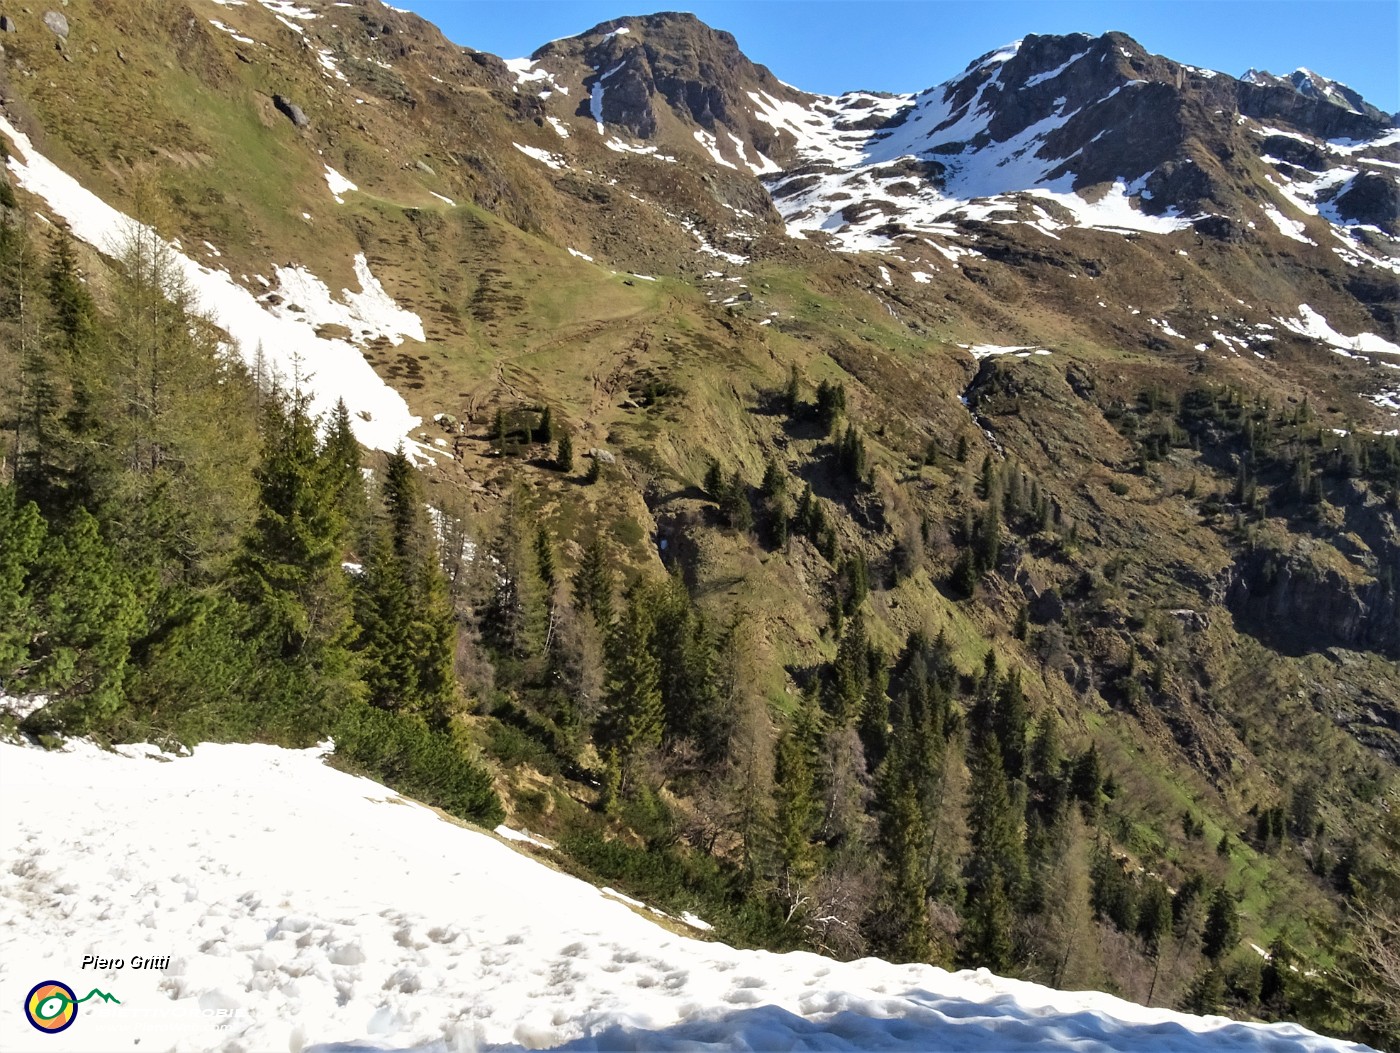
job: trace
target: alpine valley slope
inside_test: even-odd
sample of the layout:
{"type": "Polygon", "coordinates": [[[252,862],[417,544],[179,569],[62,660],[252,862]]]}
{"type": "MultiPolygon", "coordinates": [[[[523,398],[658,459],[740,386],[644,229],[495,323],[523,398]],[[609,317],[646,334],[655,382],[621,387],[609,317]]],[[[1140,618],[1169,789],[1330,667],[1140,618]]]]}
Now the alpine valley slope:
{"type": "MultiPolygon", "coordinates": [[[[711,633],[731,626],[722,691],[757,704],[751,740],[771,771],[774,744],[809,699],[882,662],[859,734],[851,718],[823,740],[831,800],[850,828],[811,840],[823,854],[856,844],[870,870],[884,865],[864,751],[897,727],[913,640],[946,647],[955,726],[965,727],[988,668],[1017,675],[1029,710],[1059,728],[1065,756],[1100,760],[1116,793],[1093,796],[1092,847],[1113,873],[1179,889],[1194,877],[1228,889],[1241,910],[1241,956],[1282,937],[1325,976],[1374,827],[1396,805],[1400,734],[1400,136],[1391,119],[1319,75],[1231,77],[1152,55],[1126,36],[1026,36],[919,94],[815,96],[746,59],[733,37],[679,13],[620,18],[511,60],[456,46],[423,20],[372,0],[69,0],[62,38],[34,11],[4,9],[15,31],[0,34],[0,222],[72,231],[87,284],[101,296],[123,237],[150,229],[178,253],[180,274],[238,352],[312,388],[321,409],[343,395],[371,464],[405,440],[441,522],[461,524],[461,668],[472,704],[457,723],[495,758],[511,821],[559,842],[581,832],[619,853],[660,845],[719,871],[741,858],[734,756],[708,770],[680,747],[657,795],[675,824],[656,835],[598,808],[603,762],[587,728],[602,706],[600,643],[561,670],[546,662],[555,607],[524,536],[538,529],[570,578],[597,537],[620,583],[672,575],[711,633]],[[515,648],[483,643],[496,591],[510,591],[544,631],[515,648]],[[532,434],[545,408],[598,472],[564,471],[532,434]],[[560,717],[557,672],[577,713],[560,717]],[[869,645],[852,665],[853,624],[869,645]],[[473,559],[497,541],[500,562],[473,559]]],[[[1094,916],[1081,927],[1099,962],[1089,980],[1146,1000],[1158,978],[1132,928],[1094,916]]],[[[940,940],[957,946],[968,768],[950,762],[940,940]]],[[[1201,959],[1191,921],[1154,997],[1178,1005],[1201,959]]],[[[828,911],[854,939],[837,954],[867,954],[859,918],[828,911]]],[[[90,778],[144,763],[94,756],[90,778]]],[[[200,755],[154,771],[202,771],[200,755]]]]}
{"type": "Polygon", "coordinates": [[[266,746],[204,744],[183,758],[138,745],[111,754],[74,739],[54,752],[0,743],[0,797],[5,801],[0,899],[10,920],[0,938],[0,1036],[7,1051],[153,1049],[177,1051],[419,1051],[762,1049],[999,1051],[1033,1044],[1100,1053],[1177,1053],[1364,1050],[1362,1046],[1323,1039],[1294,1025],[1252,1025],[1150,1009],[1093,992],[1067,993],[975,972],[738,950],[660,929],[641,904],[582,883],[374,783],[327,767],[323,748],[295,752],[266,746]],[[46,1036],[28,1027],[21,1014],[26,990],[44,976],[109,991],[120,1003],[84,1006],[66,1032],[46,1036]],[[69,949],[81,945],[108,959],[169,952],[168,968],[76,971],[69,949]],[[71,809],[56,827],[56,801],[71,809]]]}

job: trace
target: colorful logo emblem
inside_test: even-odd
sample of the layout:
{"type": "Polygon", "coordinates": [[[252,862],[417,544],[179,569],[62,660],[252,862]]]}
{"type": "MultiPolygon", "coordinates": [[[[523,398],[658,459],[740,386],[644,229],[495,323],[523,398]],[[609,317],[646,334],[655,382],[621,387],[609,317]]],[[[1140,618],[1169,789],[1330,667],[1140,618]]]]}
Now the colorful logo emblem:
{"type": "Polygon", "coordinates": [[[26,997],[24,1004],[26,1017],[33,1027],[42,1032],[51,1034],[63,1031],[72,1025],[76,1018],[78,1005],[96,996],[106,1002],[121,1003],[113,995],[94,989],[81,999],[77,998],[72,988],[63,982],[50,980],[35,985],[26,997]]]}

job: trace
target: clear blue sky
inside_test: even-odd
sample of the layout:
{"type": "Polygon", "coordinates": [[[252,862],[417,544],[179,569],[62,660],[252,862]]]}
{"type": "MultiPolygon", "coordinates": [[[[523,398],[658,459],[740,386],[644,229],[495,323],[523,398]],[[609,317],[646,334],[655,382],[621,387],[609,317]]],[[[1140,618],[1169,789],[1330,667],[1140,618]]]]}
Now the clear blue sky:
{"type": "Polygon", "coordinates": [[[833,94],[857,88],[912,92],[941,83],[961,70],[972,58],[1031,33],[1124,31],[1153,53],[1238,76],[1251,66],[1282,74],[1303,66],[1348,84],[1386,112],[1400,111],[1400,0],[980,0],[674,0],[649,6],[625,0],[394,0],[394,6],[411,8],[438,25],[454,42],[506,57],[526,56],[548,40],[578,33],[613,17],[670,9],[689,10],[712,26],[733,32],[748,57],[769,67],[781,79],[805,90],[833,94]]]}

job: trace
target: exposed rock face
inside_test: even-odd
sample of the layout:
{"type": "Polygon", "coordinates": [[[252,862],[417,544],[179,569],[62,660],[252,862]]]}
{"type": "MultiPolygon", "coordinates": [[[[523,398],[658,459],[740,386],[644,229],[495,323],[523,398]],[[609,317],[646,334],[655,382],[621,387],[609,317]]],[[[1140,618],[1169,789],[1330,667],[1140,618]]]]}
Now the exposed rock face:
{"type": "Polygon", "coordinates": [[[639,139],[651,139],[657,131],[657,117],[651,101],[657,89],[643,49],[633,48],[626,52],[621,61],[605,69],[599,76],[598,81],[602,87],[601,113],[605,123],[620,126],[639,139]]]}
{"type": "Polygon", "coordinates": [[[62,13],[55,11],[47,11],[43,17],[44,25],[61,39],[66,39],[69,34],[69,25],[67,19],[62,13]]]}
{"type": "Polygon", "coordinates": [[[1265,71],[1251,69],[1240,78],[1242,83],[1291,90],[1306,98],[1326,102],[1331,105],[1384,122],[1392,121],[1391,117],[1369,103],[1358,93],[1346,85],[1322,76],[1308,69],[1300,68],[1285,77],[1276,76],[1265,71]]]}
{"type": "Polygon", "coordinates": [[[1400,187],[1394,181],[1372,172],[1362,172],[1349,181],[1345,189],[1334,200],[1335,209],[1343,218],[1377,226],[1393,235],[1400,234],[1400,187]]]}
{"type": "Polygon", "coordinates": [[[1282,120],[1321,138],[1343,138],[1364,139],[1373,137],[1392,124],[1390,119],[1371,108],[1372,113],[1359,113],[1334,104],[1326,98],[1304,95],[1288,87],[1273,85],[1258,85],[1238,80],[1236,96],[1239,112],[1246,116],[1270,120],[1282,120]]]}
{"type": "Polygon", "coordinates": [[[1309,557],[1307,550],[1287,554],[1263,547],[1243,554],[1231,570],[1222,599],[1248,629],[1286,649],[1299,653],[1315,651],[1334,646],[1374,650],[1400,658],[1400,609],[1395,588],[1382,579],[1359,583],[1309,557]]]}

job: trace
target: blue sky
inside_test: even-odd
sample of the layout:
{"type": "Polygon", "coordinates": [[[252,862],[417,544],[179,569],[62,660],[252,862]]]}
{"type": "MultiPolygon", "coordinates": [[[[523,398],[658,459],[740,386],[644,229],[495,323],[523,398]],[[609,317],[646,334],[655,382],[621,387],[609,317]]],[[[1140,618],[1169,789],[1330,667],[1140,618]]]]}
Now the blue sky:
{"type": "Polygon", "coordinates": [[[1238,75],[1251,66],[1284,74],[1302,65],[1348,84],[1387,112],[1400,111],[1400,0],[985,0],[692,0],[659,0],[654,6],[619,0],[391,0],[437,23],[454,42],[507,57],[525,56],[550,39],[576,34],[612,17],[670,9],[689,10],[713,26],[733,32],[748,57],[769,67],[781,79],[811,92],[834,93],[855,88],[912,92],[943,82],[977,56],[1027,34],[1122,30],[1153,52],[1181,61],[1238,75]]]}

